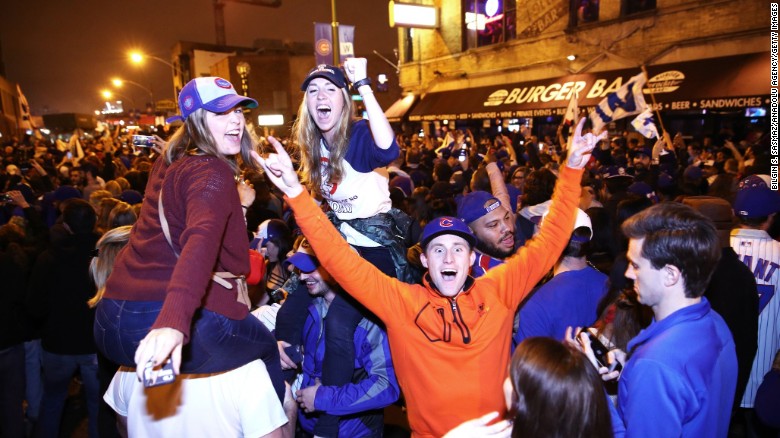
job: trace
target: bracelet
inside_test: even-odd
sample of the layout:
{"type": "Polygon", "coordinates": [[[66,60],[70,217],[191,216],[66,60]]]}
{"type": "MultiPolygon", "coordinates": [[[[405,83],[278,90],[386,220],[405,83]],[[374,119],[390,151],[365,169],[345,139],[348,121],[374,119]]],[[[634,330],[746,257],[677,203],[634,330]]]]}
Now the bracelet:
{"type": "Polygon", "coordinates": [[[353,89],[357,91],[359,87],[360,87],[364,85],[369,85],[369,87],[372,83],[371,79],[368,77],[365,78],[357,81],[352,84],[353,89]]]}

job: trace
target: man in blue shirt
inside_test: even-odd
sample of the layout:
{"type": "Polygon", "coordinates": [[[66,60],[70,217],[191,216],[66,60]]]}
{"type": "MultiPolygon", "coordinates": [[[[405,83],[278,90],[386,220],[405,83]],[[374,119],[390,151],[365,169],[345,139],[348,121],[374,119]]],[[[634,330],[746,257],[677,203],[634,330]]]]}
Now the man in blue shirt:
{"type": "Polygon", "coordinates": [[[554,277],[538,289],[520,308],[518,329],[513,339],[513,348],[526,338],[534,336],[545,336],[560,340],[564,339],[566,327],[588,327],[597,319],[596,309],[606,290],[608,277],[589,265],[586,258],[588,243],[592,236],[592,227],[590,219],[584,211],[578,209],[576,222],[568,244],[553,269],[554,277]]]}
{"type": "MultiPolygon", "coordinates": [[[[629,342],[627,358],[619,383],[615,429],[616,436],[669,437],[726,437],[737,378],[737,366],[734,342],[728,328],[722,318],[712,310],[707,299],[702,297],[721,254],[718,237],[713,223],[688,206],[669,202],[653,206],[627,220],[620,228],[629,239],[627,278],[633,280],[639,302],[652,308],[655,321],[629,342]]],[[[617,378],[618,371],[607,373],[607,368],[600,368],[605,378],[617,378]]]]}

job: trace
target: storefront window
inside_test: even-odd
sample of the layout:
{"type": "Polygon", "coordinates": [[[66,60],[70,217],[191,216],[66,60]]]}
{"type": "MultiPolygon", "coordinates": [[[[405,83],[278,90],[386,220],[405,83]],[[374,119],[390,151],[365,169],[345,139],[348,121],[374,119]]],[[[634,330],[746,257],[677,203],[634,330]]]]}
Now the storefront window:
{"type": "Polygon", "coordinates": [[[572,15],[570,24],[574,25],[574,26],[586,24],[598,21],[599,17],[599,0],[572,0],[572,15]]]}
{"type": "Polygon", "coordinates": [[[463,21],[465,40],[465,48],[469,49],[501,43],[516,38],[516,0],[463,0],[463,21]]]}
{"type": "Polygon", "coordinates": [[[629,15],[646,11],[652,10],[656,8],[656,0],[623,0],[623,15],[629,15]]]}

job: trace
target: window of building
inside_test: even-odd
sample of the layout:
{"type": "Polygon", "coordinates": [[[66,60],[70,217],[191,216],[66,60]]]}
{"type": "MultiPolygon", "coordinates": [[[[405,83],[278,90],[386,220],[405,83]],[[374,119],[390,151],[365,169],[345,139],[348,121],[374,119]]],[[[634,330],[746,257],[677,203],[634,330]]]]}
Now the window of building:
{"type": "Polygon", "coordinates": [[[622,9],[624,15],[630,15],[656,9],[656,0],[623,0],[622,9]]]}
{"type": "Polygon", "coordinates": [[[572,8],[570,20],[570,26],[576,26],[595,22],[599,20],[599,4],[600,0],[572,0],[571,6],[572,8]]]}
{"type": "Polygon", "coordinates": [[[463,0],[463,21],[466,49],[481,47],[504,42],[516,38],[516,0],[463,0]]]}
{"type": "Polygon", "coordinates": [[[404,28],[403,37],[404,46],[403,57],[403,62],[412,62],[414,59],[413,43],[414,43],[414,28],[404,28]]]}

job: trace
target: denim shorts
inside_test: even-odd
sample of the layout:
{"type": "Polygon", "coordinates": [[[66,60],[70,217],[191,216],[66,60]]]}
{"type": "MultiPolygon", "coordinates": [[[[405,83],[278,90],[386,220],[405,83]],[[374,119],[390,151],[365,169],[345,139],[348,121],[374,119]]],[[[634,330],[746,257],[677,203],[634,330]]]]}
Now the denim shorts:
{"type": "MultiPolygon", "coordinates": [[[[276,341],[272,334],[251,314],[241,320],[234,320],[209,310],[201,308],[194,314],[189,343],[183,347],[181,373],[211,373],[231,370],[257,359],[264,359],[268,368],[275,361],[279,367],[279,356],[276,341]]],[[[94,331],[96,346],[105,356],[116,363],[135,368],[134,354],[141,340],[147,335],[162,309],[163,302],[135,301],[104,299],[97,304],[94,331]]]]}

